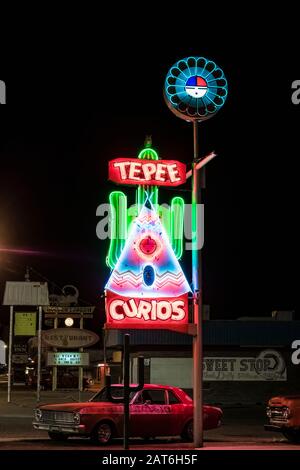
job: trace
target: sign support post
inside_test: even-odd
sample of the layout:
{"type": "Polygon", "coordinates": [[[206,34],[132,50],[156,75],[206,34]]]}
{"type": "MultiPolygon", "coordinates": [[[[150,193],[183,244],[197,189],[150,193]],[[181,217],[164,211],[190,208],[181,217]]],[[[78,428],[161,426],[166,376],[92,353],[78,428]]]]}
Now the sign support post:
{"type": "MultiPolygon", "coordinates": [[[[79,369],[79,388],[78,386],[79,392],[79,403],[81,400],[81,393],[83,390],[83,366],[80,366],[79,369]]],[[[84,319],[82,314],[81,313],[80,322],[80,329],[83,329],[83,323],[84,319]]],[[[81,352],[83,352],[83,347],[82,347],[78,350],[81,352]]]]}
{"type": "Polygon", "coordinates": [[[199,227],[198,218],[198,209],[201,202],[201,190],[200,171],[197,167],[198,151],[198,122],[194,120],[193,127],[194,157],[192,179],[192,234],[193,238],[192,249],[192,278],[194,294],[193,297],[193,309],[194,323],[196,326],[195,336],[193,338],[193,400],[194,404],[193,429],[194,447],[203,447],[203,353],[202,310],[202,256],[200,247],[198,247],[198,230],[203,229],[199,227]]]}
{"type": "Polygon", "coordinates": [[[106,330],[104,327],[102,331],[103,333],[102,337],[103,343],[103,357],[104,367],[103,371],[104,375],[104,386],[106,386],[107,367],[107,360],[106,345],[107,337],[106,330]]]}
{"type": "Polygon", "coordinates": [[[42,326],[42,306],[39,306],[38,309],[39,313],[38,324],[38,357],[37,376],[37,402],[41,401],[40,400],[41,380],[41,346],[42,326]]]}
{"type": "Polygon", "coordinates": [[[129,431],[130,409],[129,403],[130,389],[130,350],[129,352],[130,344],[130,335],[125,333],[124,338],[123,361],[124,386],[124,450],[129,450],[129,431]]]}
{"type": "MultiPolygon", "coordinates": [[[[54,366],[52,370],[52,391],[56,391],[57,387],[57,366],[54,366]]],[[[54,329],[57,329],[58,327],[58,319],[57,315],[54,319],[54,329]]],[[[55,351],[57,351],[57,348],[52,349],[55,351]]]]}
{"type": "Polygon", "coordinates": [[[9,340],[9,344],[8,365],[8,393],[7,402],[10,403],[11,401],[11,394],[12,374],[12,355],[13,325],[13,318],[14,310],[13,306],[10,306],[10,319],[9,340]]]}

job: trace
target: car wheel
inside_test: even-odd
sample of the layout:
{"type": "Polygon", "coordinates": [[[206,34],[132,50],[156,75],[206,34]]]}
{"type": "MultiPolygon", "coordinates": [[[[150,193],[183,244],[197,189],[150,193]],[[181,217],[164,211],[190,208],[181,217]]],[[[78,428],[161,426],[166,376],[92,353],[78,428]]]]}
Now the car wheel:
{"type": "Polygon", "coordinates": [[[300,431],[298,430],[291,429],[283,432],[284,437],[289,440],[289,441],[293,443],[298,444],[300,443],[300,431]]]}
{"type": "Polygon", "coordinates": [[[110,443],[113,436],[113,428],[111,423],[107,422],[100,422],[97,426],[92,436],[92,440],[98,444],[101,445],[106,445],[110,443]]]}
{"type": "Polygon", "coordinates": [[[191,442],[193,441],[193,420],[190,420],[185,426],[181,435],[182,439],[187,440],[191,442]]]}
{"type": "Polygon", "coordinates": [[[48,432],[49,437],[51,440],[58,441],[65,441],[67,440],[69,436],[65,434],[61,433],[53,432],[48,432]]]}

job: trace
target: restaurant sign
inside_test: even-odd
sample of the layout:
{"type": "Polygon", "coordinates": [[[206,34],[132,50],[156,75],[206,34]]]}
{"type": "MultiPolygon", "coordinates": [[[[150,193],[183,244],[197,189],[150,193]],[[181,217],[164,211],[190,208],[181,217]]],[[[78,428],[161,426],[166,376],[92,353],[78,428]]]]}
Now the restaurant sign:
{"type": "Polygon", "coordinates": [[[99,341],[99,336],[95,333],[91,331],[83,329],[69,328],[57,328],[43,331],[43,339],[44,343],[50,346],[60,348],[72,348],[87,347],[93,345],[99,341]]]}

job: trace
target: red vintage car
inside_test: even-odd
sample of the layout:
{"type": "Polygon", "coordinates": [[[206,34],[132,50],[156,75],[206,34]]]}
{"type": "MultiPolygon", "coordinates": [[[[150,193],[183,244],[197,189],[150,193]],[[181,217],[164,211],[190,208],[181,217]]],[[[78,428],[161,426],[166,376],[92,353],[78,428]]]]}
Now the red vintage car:
{"type": "MultiPolygon", "coordinates": [[[[112,403],[109,399],[106,386],[87,402],[42,405],[35,409],[33,425],[35,429],[48,431],[49,437],[54,440],[65,440],[71,436],[91,437],[96,443],[104,445],[109,443],[113,437],[122,437],[123,431],[123,403],[112,403]]],[[[193,401],[182,389],[170,386],[146,384],[142,391],[130,393],[130,437],[141,437],[147,439],[162,436],[180,436],[184,439],[192,441],[193,437],[193,401]]],[[[223,412],[220,408],[204,405],[203,410],[205,430],[212,429],[220,426],[223,412]]],[[[123,385],[111,385],[111,395],[122,399],[123,393],[123,385]]]]}

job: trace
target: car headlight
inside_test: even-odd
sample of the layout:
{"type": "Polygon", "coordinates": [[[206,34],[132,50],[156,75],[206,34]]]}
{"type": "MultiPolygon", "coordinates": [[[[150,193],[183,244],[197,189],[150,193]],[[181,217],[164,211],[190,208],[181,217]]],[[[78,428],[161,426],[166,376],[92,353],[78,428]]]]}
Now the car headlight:
{"type": "Polygon", "coordinates": [[[74,413],[73,416],[74,424],[78,425],[79,423],[80,425],[80,413],[74,413]]]}
{"type": "Polygon", "coordinates": [[[269,407],[266,408],[266,413],[268,418],[271,418],[272,414],[271,408],[269,407]]]}
{"type": "Polygon", "coordinates": [[[284,419],[288,419],[291,415],[291,411],[288,407],[284,407],[283,410],[283,415],[284,419]]]}
{"type": "Polygon", "coordinates": [[[35,418],[37,421],[41,421],[42,419],[42,414],[43,416],[42,410],[38,409],[35,409],[34,414],[35,418]]]}

